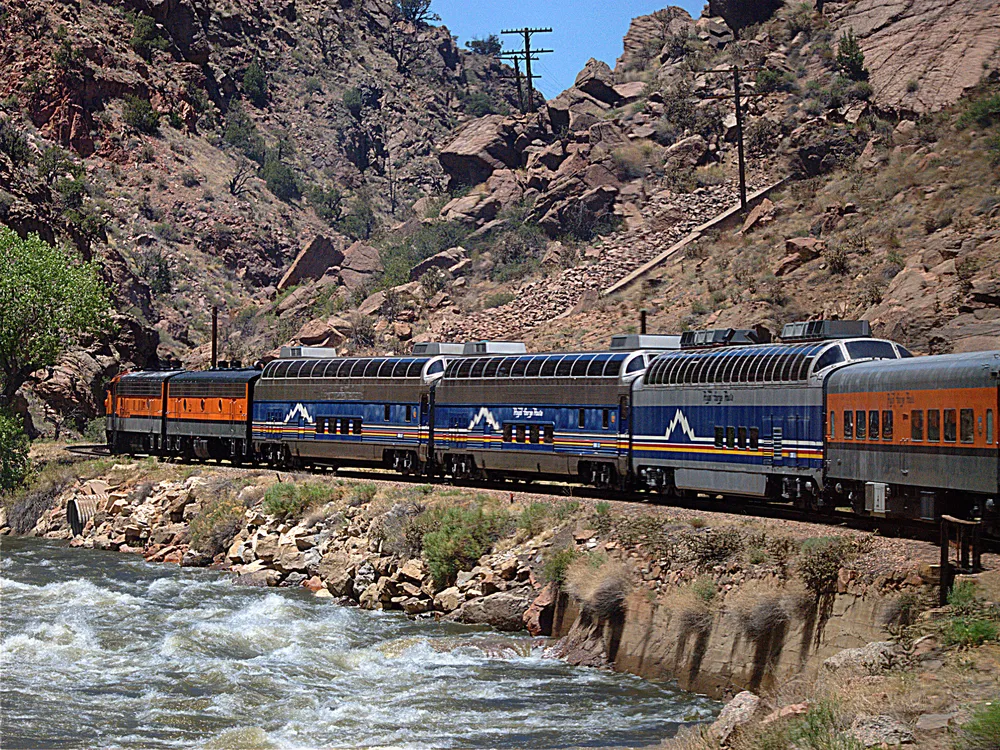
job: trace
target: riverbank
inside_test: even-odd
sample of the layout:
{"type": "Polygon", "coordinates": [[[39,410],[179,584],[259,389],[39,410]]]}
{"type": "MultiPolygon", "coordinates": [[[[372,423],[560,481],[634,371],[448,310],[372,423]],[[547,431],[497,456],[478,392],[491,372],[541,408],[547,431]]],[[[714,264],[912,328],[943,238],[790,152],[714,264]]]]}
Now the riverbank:
{"type": "MultiPolygon", "coordinates": [[[[764,698],[748,715],[759,721],[773,711],[784,712],[781,727],[830,704],[838,706],[830,731],[853,732],[855,721],[898,722],[918,743],[937,748],[988,699],[1000,695],[997,669],[964,690],[932,695],[907,677],[967,663],[995,664],[995,573],[985,573],[965,611],[937,610],[936,548],[928,544],[863,535],[831,527],[623,503],[556,498],[540,495],[212,467],[164,465],[155,461],[101,460],[68,467],[69,475],[6,512],[1,525],[17,521],[27,533],[77,545],[137,554],[151,561],[226,569],[246,585],[295,587],[367,609],[398,610],[413,618],[471,623],[547,637],[547,653],[577,665],[604,666],[658,680],[674,680],[682,688],[724,700],[744,690],[764,698]],[[74,538],[67,521],[67,504],[92,513],[74,538]],[[25,505],[43,505],[52,502],[29,530],[24,528],[25,505]],[[877,686],[894,682],[892,706],[879,706],[877,686]],[[958,631],[985,627],[983,639],[958,631]],[[948,715],[940,727],[924,715],[948,715]]],[[[729,731],[723,726],[706,738],[685,739],[716,747],[729,731]]],[[[986,556],[990,572],[1000,560],[986,556]]]]}

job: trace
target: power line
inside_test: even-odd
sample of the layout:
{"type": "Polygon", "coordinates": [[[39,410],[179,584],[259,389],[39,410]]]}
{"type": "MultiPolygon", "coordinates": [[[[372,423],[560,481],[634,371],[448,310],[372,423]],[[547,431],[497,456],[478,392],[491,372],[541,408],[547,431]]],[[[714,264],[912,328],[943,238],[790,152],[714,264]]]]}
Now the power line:
{"type": "MultiPolygon", "coordinates": [[[[526,27],[522,29],[501,30],[501,34],[516,34],[523,37],[524,46],[522,50],[504,53],[502,57],[517,61],[522,59],[525,64],[524,80],[526,81],[527,95],[527,107],[522,103],[522,111],[535,112],[533,80],[541,77],[532,73],[531,63],[539,60],[535,55],[554,52],[549,49],[531,49],[531,35],[538,33],[552,33],[552,28],[532,28],[526,27]]],[[[515,72],[518,77],[520,92],[520,85],[521,75],[516,61],[515,63],[515,72]]]]}

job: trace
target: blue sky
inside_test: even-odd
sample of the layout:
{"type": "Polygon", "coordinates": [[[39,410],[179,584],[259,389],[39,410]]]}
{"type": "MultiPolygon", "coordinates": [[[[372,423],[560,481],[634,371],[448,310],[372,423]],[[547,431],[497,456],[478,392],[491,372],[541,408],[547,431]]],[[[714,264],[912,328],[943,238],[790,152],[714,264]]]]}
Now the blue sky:
{"type": "MultiPolygon", "coordinates": [[[[616,59],[622,53],[622,40],[632,18],[648,14],[673,4],[684,8],[696,18],[705,4],[704,0],[527,0],[433,0],[432,11],[441,16],[443,24],[464,43],[474,37],[484,38],[503,29],[530,27],[552,27],[554,33],[533,35],[532,44],[555,50],[552,54],[542,55],[533,72],[544,76],[534,85],[550,98],[572,85],[576,75],[591,56],[603,60],[613,67],[616,59]]],[[[518,36],[501,36],[506,50],[521,49],[518,36]]]]}

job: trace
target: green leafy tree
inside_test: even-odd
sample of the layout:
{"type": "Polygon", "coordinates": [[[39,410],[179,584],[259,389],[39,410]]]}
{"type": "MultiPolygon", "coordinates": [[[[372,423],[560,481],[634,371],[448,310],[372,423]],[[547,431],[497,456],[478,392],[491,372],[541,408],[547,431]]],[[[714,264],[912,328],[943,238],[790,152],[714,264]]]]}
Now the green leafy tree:
{"type": "Polygon", "coordinates": [[[259,108],[263,108],[267,105],[268,97],[268,87],[266,74],[259,61],[255,58],[246,69],[243,79],[243,93],[253,104],[259,108]]]}
{"type": "Polygon", "coordinates": [[[22,240],[12,229],[0,225],[0,375],[3,403],[10,404],[15,394],[30,374],[41,367],[53,365],[69,343],[86,334],[98,334],[107,329],[111,309],[108,291],[99,277],[96,265],[84,262],[70,250],[51,246],[34,233],[22,240]]]}
{"type": "Polygon", "coordinates": [[[839,42],[836,63],[838,70],[846,77],[855,81],[867,80],[869,72],[865,65],[865,57],[860,45],[852,30],[848,30],[841,38],[839,42]]]}
{"type": "Polygon", "coordinates": [[[143,14],[128,13],[127,16],[133,25],[133,34],[129,44],[134,51],[146,60],[151,58],[153,50],[166,50],[169,44],[159,33],[154,19],[143,14]]]}
{"type": "Polygon", "coordinates": [[[0,409],[0,496],[22,485],[30,472],[29,447],[28,437],[24,433],[20,417],[0,409]]]}
{"type": "Polygon", "coordinates": [[[294,171],[277,156],[269,155],[260,171],[259,175],[266,183],[269,190],[277,197],[286,202],[298,199],[301,194],[300,187],[294,171]]]}
{"type": "Polygon", "coordinates": [[[123,111],[123,118],[129,126],[142,133],[155,134],[159,133],[159,120],[160,116],[152,107],[149,101],[129,94],[125,99],[123,111]]]}

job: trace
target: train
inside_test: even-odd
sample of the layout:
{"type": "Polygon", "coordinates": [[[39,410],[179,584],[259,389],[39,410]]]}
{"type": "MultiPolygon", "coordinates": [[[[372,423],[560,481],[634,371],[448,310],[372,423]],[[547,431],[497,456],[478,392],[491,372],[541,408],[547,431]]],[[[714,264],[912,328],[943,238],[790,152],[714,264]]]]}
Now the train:
{"type": "Polygon", "coordinates": [[[899,343],[873,337],[867,321],[810,321],[785,325],[777,342],[763,328],[689,331],[678,336],[616,335],[606,351],[530,353],[518,342],[418,343],[407,356],[338,356],[331,350],[291,348],[261,368],[224,367],[198,372],[174,370],[124,373],[113,380],[106,395],[107,442],[110,452],[297,468],[383,467],[405,474],[461,480],[516,481],[546,480],[659,497],[705,495],[789,503],[818,513],[846,507],[861,515],[933,520],[944,514],[983,519],[996,528],[1000,493],[1000,441],[995,420],[1000,409],[1000,350],[915,357],[899,343]]]}

